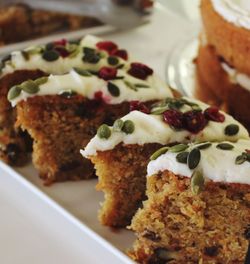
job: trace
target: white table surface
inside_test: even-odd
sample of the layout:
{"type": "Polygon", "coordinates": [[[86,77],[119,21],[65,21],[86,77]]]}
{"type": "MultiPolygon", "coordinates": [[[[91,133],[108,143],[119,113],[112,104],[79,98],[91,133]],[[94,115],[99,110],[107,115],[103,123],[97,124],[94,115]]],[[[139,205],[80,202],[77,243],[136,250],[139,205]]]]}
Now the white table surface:
{"type": "MultiPolygon", "coordinates": [[[[103,256],[105,249],[93,247],[91,240],[87,240],[83,238],[77,229],[62,217],[57,212],[51,213],[51,208],[34,198],[34,195],[29,193],[6,173],[0,169],[0,264],[35,264],[54,263],[58,264],[103,263],[116,263],[112,258],[103,262],[103,256]],[[49,210],[50,217],[48,222],[46,216],[49,210]]],[[[165,10],[158,6],[151,23],[136,29],[120,33],[112,33],[104,37],[115,41],[135,55],[139,60],[144,62],[153,67],[164,79],[164,73],[167,55],[175,45],[178,40],[194,33],[194,23],[177,16],[169,10],[165,10]]]]}

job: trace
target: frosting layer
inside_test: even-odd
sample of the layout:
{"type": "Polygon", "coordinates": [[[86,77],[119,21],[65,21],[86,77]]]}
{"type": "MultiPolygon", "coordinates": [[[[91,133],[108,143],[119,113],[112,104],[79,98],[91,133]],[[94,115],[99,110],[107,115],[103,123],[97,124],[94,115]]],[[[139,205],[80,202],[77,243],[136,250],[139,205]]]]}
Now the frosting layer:
{"type": "MultiPolygon", "coordinates": [[[[236,158],[241,155],[247,150],[250,150],[250,140],[239,140],[237,143],[223,142],[224,143],[232,145],[233,149],[229,150],[221,149],[217,147],[219,143],[214,143],[209,147],[205,149],[200,150],[201,154],[201,158],[199,163],[195,170],[198,170],[202,173],[205,180],[211,180],[217,182],[237,183],[246,184],[250,184],[250,162],[246,160],[246,161],[240,164],[236,164],[236,158]]],[[[162,171],[169,170],[175,174],[187,177],[191,177],[194,170],[189,169],[188,165],[177,161],[176,157],[179,153],[174,153],[169,151],[164,154],[160,156],[155,160],[150,161],[147,168],[148,176],[155,174],[162,171]]],[[[184,150],[190,152],[191,150],[200,145],[194,145],[190,144],[188,149],[184,150]]]]}
{"type": "MultiPolygon", "coordinates": [[[[131,144],[135,144],[142,145],[148,143],[158,143],[163,145],[176,142],[187,142],[194,141],[198,142],[209,141],[236,141],[241,138],[245,139],[249,138],[247,130],[237,121],[232,117],[222,112],[225,117],[224,122],[209,121],[203,130],[195,134],[183,129],[178,130],[171,127],[168,123],[164,122],[162,115],[151,114],[147,114],[137,111],[132,111],[121,119],[124,121],[129,120],[133,122],[135,128],[133,134],[127,134],[123,132],[116,132],[111,126],[110,128],[112,132],[110,137],[107,139],[102,139],[97,135],[93,138],[91,140],[84,150],[81,151],[82,155],[86,157],[96,155],[98,151],[104,151],[113,149],[116,146],[121,143],[126,145],[131,144]],[[225,128],[231,124],[236,124],[239,128],[238,133],[230,136],[225,134],[225,128]]],[[[197,100],[187,98],[183,98],[184,100],[198,105],[203,110],[208,109],[208,105],[197,100]]],[[[188,105],[183,105],[180,109],[184,112],[190,110],[188,105]]]]}
{"type": "Polygon", "coordinates": [[[220,14],[225,20],[233,24],[238,27],[242,27],[246,29],[250,29],[250,2],[247,0],[211,0],[212,3],[216,12],[220,14]]]}

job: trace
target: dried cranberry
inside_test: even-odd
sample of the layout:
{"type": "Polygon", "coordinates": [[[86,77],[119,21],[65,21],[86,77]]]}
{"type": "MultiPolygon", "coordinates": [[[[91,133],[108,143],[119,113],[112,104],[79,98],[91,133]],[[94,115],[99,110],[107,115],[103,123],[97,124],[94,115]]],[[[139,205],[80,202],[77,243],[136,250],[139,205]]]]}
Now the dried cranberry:
{"type": "Polygon", "coordinates": [[[117,73],[117,69],[110,67],[102,67],[99,71],[98,76],[103,79],[107,81],[110,80],[114,79],[116,77],[117,73]]]}
{"type": "Polygon", "coordinates": [[[129,74],[135,77],[140,79],[145,80],[148,76],[153,74],[153,70],[147,66],[141,63],[131,63],[131,67],[128,71],[129,74]]]}
{"type": "Polygon", "coordinates": [[[168,109],[170,110],[166,110],[163,114],[163,117],[164,121],[172,127],[178,129],[184,128],[183,127],[183,115],[180,111],[173,109],[168,109]]]}
{"type": "Polygon", "coordinates": [[[103,92],[102,91],[98,91],[94,93],[94,99],[98,101],[102,101],[103,99],[103,92]]]}
{"type": "Polygon", "coordinates": [[[136,110],[142,112],[146,114],[149,114],[150,112],[150,111],[146,105],[138,101],[131,101],[130,104],[130,111],[134,111],[136,110]]]}
{"type": "Polygon", "coordinates": [[[66,46],[67,42],[67,40],[66,39],[62,39],[60,40],[52,42],[55,44],[53,45],[60,46],[66,46]]]}
{"type": "Polygon", "coordinates": [[[118,47],[114,42],[110,41],[101,41],[97,43],[96,46],[98,48],[101,50],[103,50],[107,51],[110,55],[118,49],[118,47]]]}
{"type": "Polygon", "coordinates": [[[190,132],[195,133],[197,133],[204,129],[208,122],[205,117],[203,113],[200,111],[189,111],[183,114],[183,120],[184,128],[190,132]]]}
{"type": "Polygon", "coordinates": [[[250,150],[248,149],[244,150],[246,151],[246,153],[250,154],[250,150]]]}
{"type": "Polygon", "coordinates": [[[114,51],[113,50],[112,55],[115,56],[119,57],[125,60],[128,60],[128,54],[126,50],[122,49],[119,49],[114,51]]]}
{"type": "Polygon", "coordinates": [[[204,115],[207,120],[209,120],[217,122],[221,122],[221,123],[225,121],[225,116],[221,113],[220,113],[218,108],[216,107],[209,107],[204,111],[204,115]]]}
{"type": "Polygon", "coordinates": [[[59,53],[61,57],[65,58],[65,57],[69,56],[69,53],[65,48],[61,47],[55,47],[55,50],[59,53]]]}

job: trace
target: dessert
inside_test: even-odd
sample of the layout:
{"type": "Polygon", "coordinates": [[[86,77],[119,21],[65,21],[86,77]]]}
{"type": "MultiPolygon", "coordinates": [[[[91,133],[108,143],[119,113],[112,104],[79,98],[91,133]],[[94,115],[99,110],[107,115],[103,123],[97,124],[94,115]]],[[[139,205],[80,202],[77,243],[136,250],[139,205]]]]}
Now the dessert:
{"type": "Polygon", "coordinates": [[[147,189],[147,199],[143,204],[143,208],[138,210],[132,221],[131,227],[136,233],[137,238],[130,254],[138,263],[244,263],[247,252],[249,240],[250,206],[250,179],[249,175],[250,167],[250,140],[240,140],[236,143],[228,142],[210,142],[186,145],[177,151],[172,148],[168,148],[148,164],[147,189]]]}
{"type": "Polygon", "coordinates": [[[54,12],[40,10],[31,8],[31,7],[25,4],[19,4],[12,4],[5,6],[0,6],[0,26],[1,30],[0,37],[0,45],[4,45],[7,44],[26,40],[34,38],[48,35],[52,33],[61,32],[67,30],[74,30],[82,28],[87,28],[102,25],[102,23],[96,19],[91,17],[85,16],[81,16],[71,15],[54,12]]]}
{"type": "Polygon", "coordinates": [[[197,59],[197,73],[198,87],[196,96],[200,99],[222,105],[231,114],[250,129],[250,112],[248,107],[250,100],[250,64],[247,59],[250,46],[250,10],[248,1],[203,0],[201,3],[201,12],[203,21],[204,29],[201,36],[200,47],[197,59]]]}
{"type": "MultiPolygon", "coordinates": [[[[18,131],[24,131],[33,142],[33,162],[46,184],[57,181],[71,180],[94,177],[93,167],[89,160],[83,159],[79,152],[80,148],[85,146],[95,134],[98,127],[103,123],[110,125],[117,119],[129,112],[129,102],[136,100],[148,104],[173,94],[162,80],[146,65],[132,61],[126,50],[121,49],[113,42],[101,40],[91,36],[87,36],[78,44],[72,44],[64,41],[62,42],[49,44],[45,47],[40,47],[29,48],[24,51],[11,53],[11,61],[6,61],[3,70],[3,78],[13,79],[13,75],[21,72],[22,76],[26,78],[25,82],[12,83],[12,87],[8,90],[8,94],[3,94],[3,100],[7,100],[6,95],[10,102],[6,116],[12,111],[13,119],[10,124],[9,140],[21,150],[16,139],[21,140],[22,138],[18,131]],[[30,72],[32,73],[38,70],[42,77],[27,80],[30,72]],[[27,73],[23,76],[23,68],[27,73]]],[[[8,156],[4,149],[9,143],[5,142],[0,140],[3,145],[3,158],[7,157],[11,161],[20,162],[20,157],[28,153],[25,147],[21,154],[8,156]]]]}
{"type": "Polygon", "coordinates": [[[187,98],[168,98],[145,109],[142,104],[134,106],[134,110],[122,118],[115,121],[113,127],[105,126],[101,126],[98,130],[97,134],[88,144],[82,154],[94,163],[98,180],[97,189],[102,190],[105,194],[105,199],[99,214],[99,218],[102,224],[117,227],[123,227],[129,224],[132,217],[145,197],[146,169],[150,157],[154,151],[163,145],[190,142],[217,141],[236,141],[241,138],[248,139],[248,133],[245,128],[230,116],[222,112],[217,109],[199,101],[187,98]]]}

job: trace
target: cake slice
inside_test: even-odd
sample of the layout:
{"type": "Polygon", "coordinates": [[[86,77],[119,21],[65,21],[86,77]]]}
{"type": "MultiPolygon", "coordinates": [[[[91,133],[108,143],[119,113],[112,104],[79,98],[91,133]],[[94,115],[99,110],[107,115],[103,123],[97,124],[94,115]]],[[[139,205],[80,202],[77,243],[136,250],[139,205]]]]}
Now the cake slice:
{"type": "Polygon", "coordinates": [[[185,98],[168,98],[149,107],[147,113],[139,111],[146,108],[142,104],[134,106],[135,111],[130,112],[129,114],[120,119],[116,120],[112,127],[102,125],[98,130],[97,134],[90,142],[82,153],[84,157],[89,158],[94,164],[98,178],[97,190],[102,190],[105,194],[105,200],[99,214],[99,218],[102,224],[115,227],[123,227],[129,224],[133,215],[138,208],[145,197],[146,169],[151,154],[162,145],[191,142],[216,141],[236,141],[241,138],[248,139],[248,133],[245,128],[230,116],[213,107],[193,99],[185,98]]]}
{"type": "MultiPolygon", "coordinates": [[[[53,42],[46,45],[41,45],[30,47],[21,51],[12,52],[9,56],[3,58],[1,65],[0,86],[0,158],[11,165],[23,165],[27,159],[27,153],[30,148],[30,139],[27,134],[14,125],[16,120],[16,108],[13,108],[7,98],[8,93],[11,87],[18,85],[25,81],[47,76],[51,74],[56,75],[63,75],[68,73],[74,68],[83,75],[93,75],[97,76],[100,73],[102,79],[122,78],[122,76],[117,76],[117,71],[124,71],[131,70],[130,79],[126,79],[126,87],[130,90],[137,90],[139,89],[146,90],[147,84],[147,77],[156,76],[151,69],[145,65],[138,63],[134,63],[126,50],[120,48],[113,42],[103,40],[93,36],[85,36],[82,40],[76,41],[70,41],[62,40],[53,42]],[[133,83],[141,86],[143,82],[145,87],[134,87],[133,83]],[[133,69],[129,69],[132,62],[133,64],[133,69]],[[145,71],[149,71],[148,75],[145,71]],[[133,73],[136,77],[132,77],[133,73]]],[[[159,78],[154,85],[150,80],[151,85],[161,86],[165,89],[166,86],[159,78]]],[[[64,89],[74,89],[70,83],[64,83],[64,89]]],[[[77,81],[78,77],[77,73],[73,83],[77,83],[78,88],[82,81],[77,81]]],[[[11,91],[10,99],[12,102],[13,92],[15,97],[15,88],[11,91]]],[[[166,92],[167,96],[172,95],[166,87],[166,92]]],[[[67,81],[67,77],[63,77],[59,80],[67,81]]],[[[113,86],[111,90],[115,93],[117,89],[113,86]]],[[[98,82],[101,86],[106,83],[103,81],[98,82]]],[[[29,96],[33,96],[38,94],[30,92],[29,96]]],[[[51,95],[53,92],[51,87],[51,92],[46,91],[51,95]]],[[[102,97],[97,92],[96,97],[102,97]]],[[[58,87],[61,84],[54,84],[58,87]]],[[[47,78],[42,78],[39,82],[47,78]]],[[[99,86],[99,91],[103,88],[99,86]]],[[[118,100],[122,97],[117,96],[118,100]]],[[[151,98],[154,100],[157,96],[151,98]]],[[[87,89],[91,90],[91,86],[87,89]]]]}
{"type": "Polygon", "coordinates": [[[147,199],[143,204],[143,208],[138,210],[132,221],[131,227],[135,232],[137,237],[130,255],[140,263],[169,263],[173,264],[196,263],[244,263],[246,257],[250,235],[250,140],[240,140],[236,143],[228,142],[210,142],[186,145],[181,147],[177,145],[171,148],[166,148],[162,151],[156,153],[153,160],[148,164],[147,189],[147,199]]]}
{"type": "MultiPolygon", "coordinates": [[[[52,75],[34,80],[30,80],[12,87],[8,93],[8,97],[16,113],[16,120],[15,127],[27,132],[33,142],[33,163],[38,170],[41,178],[43,178],[46,184],[58,181],[84,179],[90,178],[95,175],[93,166],[89,160],[82,158],[79,151],[81,147],[85,147],[88,142],[96,133],[98,127],[102,124],[111,125],[117,119],[126,114],[130,111],[131,104],[143,102],[148,106],[157,100],[173,95],[170,90],[148,66],[140,63],[128,63],[121,66],[117,69],[113,67],[103,66],[104,61],[98,70],[86,70],[79,68],[75,68],[68,73],[60,75],[52,75]]],[[[113,56],[112,60],[120,60],[113,56]]]]}

